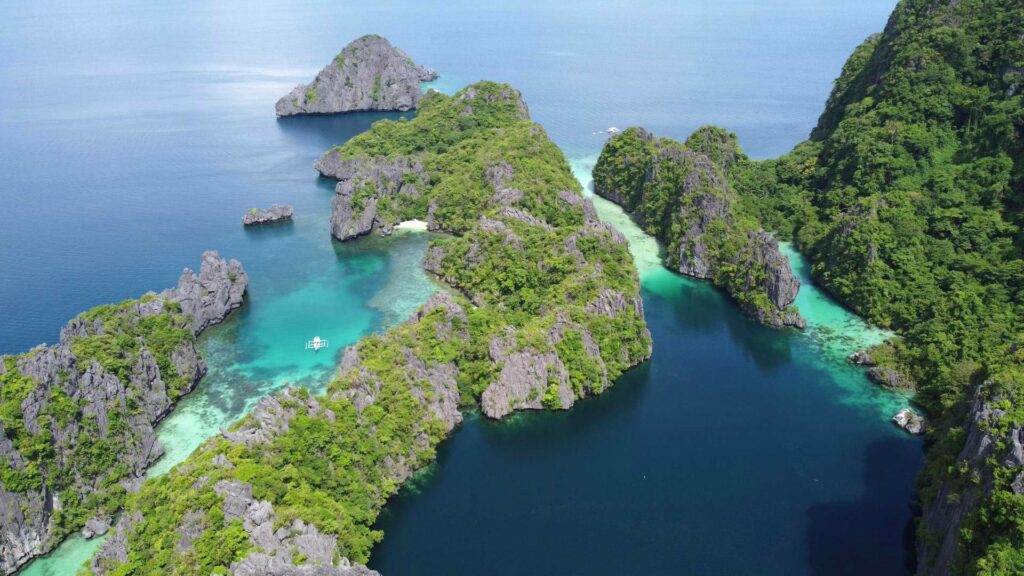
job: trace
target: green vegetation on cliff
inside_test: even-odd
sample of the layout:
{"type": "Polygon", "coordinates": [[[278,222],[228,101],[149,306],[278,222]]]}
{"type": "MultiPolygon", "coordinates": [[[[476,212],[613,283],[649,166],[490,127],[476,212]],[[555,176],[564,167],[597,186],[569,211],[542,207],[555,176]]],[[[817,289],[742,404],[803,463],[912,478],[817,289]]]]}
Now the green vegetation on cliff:
{"type": "Polygon", "coordinates": [[[140,415],[144,396],[150,392],[138,388],[133,377],[142,350],[152,355],[171,401],[190,389],[192,374],[179,374],[170,356],[182,346],[191,346],[193,336],[186,317],[177,304],[166,300],[160,312],[142,314],[141,307],[154,302],[155,294],[138,299],[97,307],[79,315],[69,325],[75,327],[66,344],[79,373],[70,375],[70,365],[50,374],[49,362],[64,366],[59,353],[41,349],[18,355],[0,357],[4,364],[0,379],[0,429],[13,446],[11,454],[0,454],[0,483],[5,490],[28,494],[45,490],[60,495],[60,507],[53,513],[52,538],[56,540],[79,528],[89,516],[111,514],[117,510],[126,490],[117,483],[133,472],[140,463],[125,457],[126,448],[144,441],[129,421],[140,415]],[[95,363],[103,369],[92,377],[114,376],[125,389],[124,395],[97,400],[94,393],[75,384],[95,363]],[[37,355],[53,355],[55,359],[36,364],[37,355]],[[34,376],[21,372],[25,365],[34,376]],[[98,415],[103,417],[103,429],[99,426],[98,415]]]}
{"type": "MultiPolygon", "coordinates": [[[[728,176],[750,212],[768,228],[789,239],[814,262],[814,277],[842,302],[872,321],[901,332],[889,362],[917,385],[917,399],[932,416],[927,467],[921,478],[922,501],[927,509],[944,481],[979,474],[958,462],[975,387],[985,380],[1001,382],[1008,421],[1019,413],[1020,370],[1005,368],[1007,356],[1019,355],[1019,339],[1024,327],[1024,178],[1024,3],[1006,0],[904,0],[897,6],[884,33],[866,39],[847,62],[811,138],[780,159],[738,164],[728,176]]],[[[1024,564],[1024,496],[1012,491],[1005,479],[999,481],[960,533],[961,555],[952,568],[957,573],[1012,574],[1024,564]]],[[[920,538],[924,570],[947,568],[931,566],[935,535],[922,526],[920,538]]],[[[1015,469],[1004,470],[992,460],[998,478],[1016,473],[1015,469]]]]}
{"type": "Polygon", "coordinates": [[[594,170],[595,192],[619,204],[638,219],[643,228],[666,245],[665,265],[684,274],[710,280],[723,289],[750,315],[766,324],[804,326],[793,303],[800,285],[792,274],[788,262],[778,251],[775,239],[762,231],[755,217],[745,211],[742,200],[728,183],[727,175],[744,169],[749,162],[738,146],[735,135],[711,126],[699,129],[683,143],[666,138],[656,138],[641,128],[629,128],[606,143],[594,170]]]}
{"type": "Polygon", "coordinates": [[[422,101],[419,115],[413,121],[382,122],[334,152],[363,166],[384,159],[411,168],[402,178],[417,186],[394,190],[367,176],[344,201],[357,213],[376,202],[378,218],[391,222],[411,218],[427,219],[453,234],[432,241],[423,265],[452,289],[432,297],[407,323],[366,338],[347,351],[338,374],[322,397],[295,388],[263,401],[255,412],[207,443],[165,476],[146,482],[138,494],[130,495],[119,527],[92,563],[95,574],[224,573],[236,562],[256,566],[304,564],[339,565],[343,558],[364,563],[382,534],[372,526],[387,498],[417,469],[433,460],[437,444],[461,421],[460,407],[473,406],[496,418],[514,409],[567,408],[578,398],[601,392],[622,372],[650,355],[650,342],[639,297],[639,281],[622,237],[597,221],[564,157],[539,125],[530,122],[520,95],[508,85],[480,82],[451,97],[433,93],[422,101]],[[400,160],[411,154],[422,160],[422,173],[400,160]],[[323,545],[304,548],[313,538],[323,545]]]}

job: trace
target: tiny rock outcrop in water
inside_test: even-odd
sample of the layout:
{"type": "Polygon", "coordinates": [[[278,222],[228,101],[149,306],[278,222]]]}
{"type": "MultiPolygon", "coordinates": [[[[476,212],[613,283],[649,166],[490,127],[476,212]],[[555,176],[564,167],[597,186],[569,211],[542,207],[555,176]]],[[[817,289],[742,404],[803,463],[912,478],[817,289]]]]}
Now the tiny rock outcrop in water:
{"type": "Polygon", "coordinates": [[[244,216],[242,220],[243,225],[249,226],[250,225],[267,224],[292,219],[294,211],[292,206],[288,205],[274,205],[267,209],[251,208],[244,216]]]}
{"type": "Polygon", "coordinates": [[[275,111],[279,117],[300,114],[326,114],[359,111],[406,111],[416,108],[422,93],[420,83],[437,79],[437,73],[432,69],[415,64],[403,51],[391,45],[387,39],[376,35],[366,35],[350,43],[316,77],[312,83],[295,87],[289,94],[278,100],[275,111]]]}
{"type": "Polygon", "coordinates": [[[896,426],[913,435],[922,435],[925,431],[925,422],[923,418],[913,410],[909,408],[904,408],[894,415],[891,420],[896,426]]]}
{"type": "Polygon", "coordinates": [[[876,363],[870,352],[863,350],[859,350],[849,355],[847,359],[852,363],[859,366],[874,367],[876,363]]]}
{"type": "Polygon", "coordinates": [[[199,274],[185,269],[177,287],[113,305],[101,306],[80,314],[63,328],[57,345],[37,347],[28,353],[0,357],[0,385],[4,389],[3,414],[0,418],[0,573],[9,574],[32,558],[50,551],[64,536],[80,529],[87,538],[107,532],[109,515],[115,512],[125,492],[163,452],[154,432],[155,425],[171,411],[176,400],[193,389],[205,372],[205,364],[196,347],[195,337],[209,325],[222,321],[231,310],[241,306],[248,279],[239,262],[220,259],[216,252],[205,252],[199,274]]]}
{"type": "Polygon", "coordinates": [[[740,201],[727,180],[727,170],[744,157],[736,145],[734,136],[714,127],[704,127],[693,134],[685,144],[665,138],[656,138],[642,128],[630,128],[608,140],[594,169],[594,192],[620,205],[638,219],[645,230],[667,245],[666,265],[682,274],[711,281],[725,290],[748,315],[765,324],[777,327],[789,326],[803,328],[806,324],[793,305],[800,287],[787,259],[779,250],[777,240],[743,215],[737,206],[740,201]]]}

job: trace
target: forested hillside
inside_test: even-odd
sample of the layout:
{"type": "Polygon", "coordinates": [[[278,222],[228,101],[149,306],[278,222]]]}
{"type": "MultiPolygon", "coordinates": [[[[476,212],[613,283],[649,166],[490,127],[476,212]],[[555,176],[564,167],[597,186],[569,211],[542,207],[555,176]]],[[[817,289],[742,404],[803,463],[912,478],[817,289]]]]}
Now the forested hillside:
{"type": "Polygon", "coordinates": [[[370,335],[346,350],[338,373],[323,396],[292,388],[262,401],[252,413],[203,445],[168,474],[148,481],[129,497],[116,529],[91,563],[92,574],[231,574],[235,576],[314,574],[349,576],[377,574],[362,566],[383,534],[373,526],[388,497],[419,468],[434,460],[436,447],[462,420],[461,407],[476,406],[495,419],[520,409],[566,409],[578,399],[603,392],[624,370],[650,357],[651,345],[639,293],[639,281],[622,236],[598,220],[592,204],[584,198],[565,158],[540,126],[530,121],[520,93],[504,83],[478,82],[450,97],[435,93],[421,102],[421,113],[413,121],[384,121],[326,156],[338,158],[339,193],[335,203],[335,230],[349,230],[363,222],[365,232],[394,224],[398,218],[423,218],[453,234],[433,240],[422,265],[445,283],[447,290],[435,295],[405,323],[380,334],[370,335]]]}
{"type": "Polygon", "coordinates": [[[778,160],[742,163],[730,172],[730,182],[765,227],[793,240],[813,260],[816,280],[849,307],[878,324],[896,329],[902,337],[874,355],[908,379],[933,422],[928,440],[928,464],[919,481],[926,518],[919,530],[919,569],[920,573],[1020,574],[1024,568],[1024,479],[1021,473],[1021,336],[1024,313],[1024,75],[1024,4],[1017,0],[905,0],[897,6],[884,32],[866,39],[846,63],[811,138],[778,160]],[[972,432],[990,439],[972,448],[972,432]],[[963,523],[953,509],[968,516],[963,523]]]}

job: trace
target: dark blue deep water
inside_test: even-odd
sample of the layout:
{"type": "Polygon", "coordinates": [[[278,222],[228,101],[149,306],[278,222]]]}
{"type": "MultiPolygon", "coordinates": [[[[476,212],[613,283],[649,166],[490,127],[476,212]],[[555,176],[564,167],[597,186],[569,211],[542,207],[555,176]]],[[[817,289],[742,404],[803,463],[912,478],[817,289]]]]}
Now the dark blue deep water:
{"type": "MultiPolygon", "coordinates": [[[[784,153],[808,134],[848,53],[867,35],[882,29],[895,0],[534,1],[493,6],[482,1],[298,2],[277,6],[235,0],[164,2],[42,2],[5,4],[0,53],[0,355],[55,341],[61,325],[81,310],[168,286],[209,247],[243,261],[252,279],[248,310],[205,338],[212,373],[161,436],[172,453],[183,453],[286,381],[323,383],[334,357],[313,361],[290,350],[313,333],[332,334],[341,345],[396,321],[432,288],[417,272],[423,237],[333,246],[326,231],[332,187],[310,167],[320,152],[364,130],[383,115],[275,119],[272,104],[295,84],[307,81],[350,40],[365,33],[382,33],[417,60],[442,72],[438,87],[446,92],[482,78],[511,82],[524,93],[532,113],[577,166],[593,160],[608,126],[643,125],[658,134],[682,138],[701,124],[717,123],[737,132],[747,153],[760,159],[784,153]],[[238,223],[245,209],[279,202],[296,206],[294,224],[247,232],[238,223]]],[[[380,524],[386,535],[370,563],[387,576],[426,574],[906,574],[919,443],[900,434],[886,420],[897,400],[876,391],[840,357],[856,340],[826,327],[804,335],[767,330],[744,319],[712,288],[665,274],[644,279],[647,316],[655,341],[655,358],[626,376],[607,394],[564,413],[523,415],[498,424],[472,417],[440,450],[440,459],[391,503],[380,524]]]]}

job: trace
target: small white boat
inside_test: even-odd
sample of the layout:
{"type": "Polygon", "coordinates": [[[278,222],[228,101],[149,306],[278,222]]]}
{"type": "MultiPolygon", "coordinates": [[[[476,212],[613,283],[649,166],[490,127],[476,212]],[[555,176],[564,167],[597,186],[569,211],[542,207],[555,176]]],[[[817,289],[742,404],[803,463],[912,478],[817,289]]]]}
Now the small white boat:
{"type": "Polygon", "coordinates": [[[308,341],[305,346],[305,349],[311,349],[315,351],[319,351],[320,349],[327,348],[329,344],[328,340],[322,339],[318,336],[315,336],[312,340],[308,341]]]}

